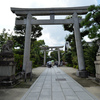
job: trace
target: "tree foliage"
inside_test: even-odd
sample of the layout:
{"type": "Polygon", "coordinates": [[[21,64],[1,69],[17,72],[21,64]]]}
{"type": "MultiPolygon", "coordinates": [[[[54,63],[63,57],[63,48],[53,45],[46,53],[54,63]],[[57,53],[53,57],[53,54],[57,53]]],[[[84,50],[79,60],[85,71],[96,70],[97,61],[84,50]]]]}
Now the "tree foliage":
{"type": "Polygon", "coordinates": [[[37,40],[39,41],[34,41],[34,43],[31,43],[31,59],[33,63],[33,67],[35,67],[43,64],[43,58],[44,60],[43,56],[44,56],[43,52],[41,52],[41,48],[40,47],[45,45],[45,44],[44,40],[37,40]]]}
{"type": "MultiPolygon", "coordinates": [[[[58,51],[54,51],[50,53],[51,59],[51,60],[58,61],[58,51]]],[[[61,60],[60,58],[61,61],[64,53],[64,51],[60,50],[60,56],[61,60]]]]}
{"type": "Polygon", "coordinates": [[[4,28],[2,32],[1,34],[0,32],[0,50],[1,52],[1,48],[3,44],[7,42],[7,40],[12,40],[12,33],[7,32],[5,28],[4,28]]]}
{"type": "Polygon", "coordinates": [[[91,5],[88,9],[88,13],[85,18],[84,21],[82,21],[81,25],[84,26],[87,31],[89,31],[88,37],[91,39],[95,38],[99,38],[100,40],[100,5],[96,6],[95,5],[91,5]]]}
{"type": "Polygon", "coordinates": [[[97,43],[96,45],[96,41],[93,41],[91,46],[88,46],[90,45],[86,43],[84,46],[84,55],[85,59],[86,69],[89,73],[90,75],[95,76],[95,66],[94,62],[96,59],[96,55],[98,48],[97,43]]]}
{"type": "MultiPolygon", "coordinates": [[[[32,25],[31,32],[31,38],[35,38],[35,39],[41,36],[42,34],[42,32],[41,32],[43,28],[38,25],[32,25]]],[[[16,34],[22,35],[26,35],[25,34],[26,29],[25,31],[26,27],[25,25],[24,25],[16,25],[14,29],[16,34]]],[[[15,19],[19,20],[23,20],[27,18],[25,17],[18,17],[15,19]]],[[[36,20],[35,16],[34,18],[33,16],[32,18],[36,20]]]]}
{"type": "Polygon", "coordinates": [[[67,42],[68,41],[69,41],[71,48],[72,49],[68,49],[67,53],[66,51],[64,55],[65,57],[65,61],[67,62],[67,66],[78,66],[77,56],[76,49],[75,39],[74,34],[68,34],[70,35],[65,38],[67,42]]]}

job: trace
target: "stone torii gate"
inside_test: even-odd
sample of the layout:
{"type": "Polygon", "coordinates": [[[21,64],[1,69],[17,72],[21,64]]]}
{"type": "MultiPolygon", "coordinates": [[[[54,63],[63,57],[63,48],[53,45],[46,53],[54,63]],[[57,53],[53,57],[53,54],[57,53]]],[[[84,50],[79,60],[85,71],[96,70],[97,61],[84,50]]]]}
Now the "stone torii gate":
{"type": "Polygon", "coordinates": [[[83,51],[81,42],[81,38],[80,34],[79,23],[83,20],[78,18],[78,15],[83,15],[87,13],[88,11],[88,6],[84,6],[86,7],[76,7],[60,8],[11,8],[11,11],[17,15],[18,16],[26,16],[27,18],[28,19],[20,20],[16,20],[16,25],[26,25],[26,31],[25,40],[24,53],[23,66],[23,70],[26,71],[26,67],[27,68],[30,61],[30,46],[31,38],[30,40],[31,32],[31,25],[48,25],[65,24],[73,24],[74,28],[74,32],[76,44],[77,52],[78,62],[79,70],[77,74],[78,75],[81,77],[86,77],[85,65],[84,60],[83,51]],[[57,15],[72,15],[72,18],[68,19],[55,19],[56,14],[57,15]],[[50,19],[40,20],[38,20],[32,19],[32,16],[50,16],[50,19]]]}
{"type": "Polygon", "coordinates": [[[53,46],[51,47],[41,47],[41,48],[44,52],[44,66],[46,66],[46,51],[58,51],[58,65],[60,65],[60,48],[63,48],[63,46],[53,46]]]}

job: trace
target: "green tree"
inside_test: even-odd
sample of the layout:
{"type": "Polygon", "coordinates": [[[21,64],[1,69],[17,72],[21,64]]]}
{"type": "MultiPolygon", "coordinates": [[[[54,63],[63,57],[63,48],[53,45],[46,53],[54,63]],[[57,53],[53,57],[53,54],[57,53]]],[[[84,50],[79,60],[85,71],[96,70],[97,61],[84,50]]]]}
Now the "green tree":
{"type": "Polygon", "coordinates": [[[82,22],[81,25],[83,26],[84,30],[88,32],[88,37],[91,39],[95,39],[95,41],[93,41],[93,45],[92,46],[86,45],[84,45],[84,56],[85,54],[84,58],[85,56],[86,69],[89,73],[90,74],[95,75],[95,67],[94,63],[96,56],[96,54],[98,47],[96,43],[96,38],[97,40],[100,39],[100,5],[96,6],[95,5],[91,5],[88,9],[88,12],[85,18],[82,22]]]}
{"type": "MultiPolygon", "coordinates": [[[[51,60],[58,61],[58,51],[54,51],[50,53],[51,59],[51,60]]],[[[61,62],[63,59],[62,59],[64,52],[65,51],[60,50],[60,58],[61,62]]]]}
{"type": "Polygon", "coordinates": [[[72,53],[69,49],[66,54],[66,52],[63,54],[62,61],[67,62],[67,66],[72,67],[73,66],[72,63],[72,55],[71,57],[72,53]]]}
{"type": "Polygon", "coordinates": [[[94,62],[96,59],[96,55],[98,48],[97,43],[96,45],[96,41],[93,41],[91,46],[87,43],[85,43],[84,48],[84,55],[85,59],[86,69],[88,71],[89,75],[95,76],[95,66],[94,62]]]}
{"type": "Polygon", "coordinates": [[[54,51],[50,53],[51,59],[57,61],[58,61],[58,52],[56,51],[54,51]]]}
{"type": "Polygon", "coordinates": [[[0,50],[1,52],[1,48],[3,44],[7,42],[7,40],[12,40],[12,33],[6,32],[6,31],[5,27],[2,32],[1,34],[0,32],[0,50]]]}
{"type": "Polygon", "coordinates": [[[84,26],[85,30],[89,31],[88,37],[91,39],[95,38],[99,38],[100,40],[100,5],[96,6],[95,5],[91,5],[88,9],[88,13],[85,18],[82,22],[81,25],[84,26]]]}
{"type": "MultiPolygon", "coordinates": [[[[31,38],[34,38],[35,39],[41,36],[42,34],[42,32],[41,32],[43,28],[38,25],[32,25],[31,32],[31,38]]],[[[16,34],[24,36],[22,35],[25,35],[26,27],[25,25],[24,25],[16,25],[14,29],[16,34]]],[[[18,17],[15,19],[19,20],[23,20],[27,18],[25,17],[18,17]]],[[[36,20],[35,16],[34,18],[33,16],[32,18],[36,20]]]]}
{"type": "Polygon", "coordinates": [[[31,59],[33,63],[33,67],[36,67],[43,64],[43,58],[44,54],[45,53],[41,52],[41,48],[40,47],[45,45],[45,44],[44,40],[37,40],[39,41],[34,41],[33,45],[32,43],[31,46],[31,59]]]}
{"type": "Polygon", "coordinates": [[[69,41],[71,48],[72,49],[68,49],[67,52],[65,52],[64,56],[67,56],[65,58],[65,62],[67,62],[67,66],[78,66],[77,56],[76,49],[75,39],[74,34],[69,34],[69,36],[65,37],[66,41],[69,41]]]}

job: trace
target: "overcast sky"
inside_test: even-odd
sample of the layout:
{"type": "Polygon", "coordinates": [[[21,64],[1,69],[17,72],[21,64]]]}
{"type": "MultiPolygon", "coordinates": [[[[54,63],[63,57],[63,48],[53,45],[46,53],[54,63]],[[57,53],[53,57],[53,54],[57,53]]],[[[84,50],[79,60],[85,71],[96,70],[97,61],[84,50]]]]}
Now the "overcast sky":
{"type": "MultiPolygon", "coordinates": [[[[8,30],[10,29],[9,33],[11,33],[13,30],[15,23],[15,19],[16,15],[11,12],[10,7],[14,7],[27,8],[44,8],[59,7],[69,7],[84,6],[88,6],[93,4],[97,5],[100,4],[100,0],[2,0],[2,2],[0,4],[0,33],[4,27],[7,31],[8,30]]],[[[69,34],[69,32],[65,31],[64,30],[62,26],[63,25],[42,25],[43,29],[42,33],[44,34],[38,39],[44,39],[46,44],[46,45],[53,46],[59,46],[63,45],[64,47],[65,42],[65,38],[66,34],[69,34]]],[[[65,16],[62,17],[65,18],[65,16]]]]}

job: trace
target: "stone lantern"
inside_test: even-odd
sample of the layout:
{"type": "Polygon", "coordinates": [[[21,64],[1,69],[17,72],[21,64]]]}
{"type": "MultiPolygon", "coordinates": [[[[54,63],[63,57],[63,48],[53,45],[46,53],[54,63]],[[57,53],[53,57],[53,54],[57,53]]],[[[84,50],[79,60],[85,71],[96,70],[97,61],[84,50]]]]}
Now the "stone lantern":
{"type": "Polygon", "coordinates": [[[16,63],[14,61],[14,55],[12,50],[13,44],[14,43],[10,40],[9,39],[6,43],[6,44],[3,45],[1,50],[0,57],[0,80],[6,79],[13,80],[15,75],[15,67],[16,63]]]}

